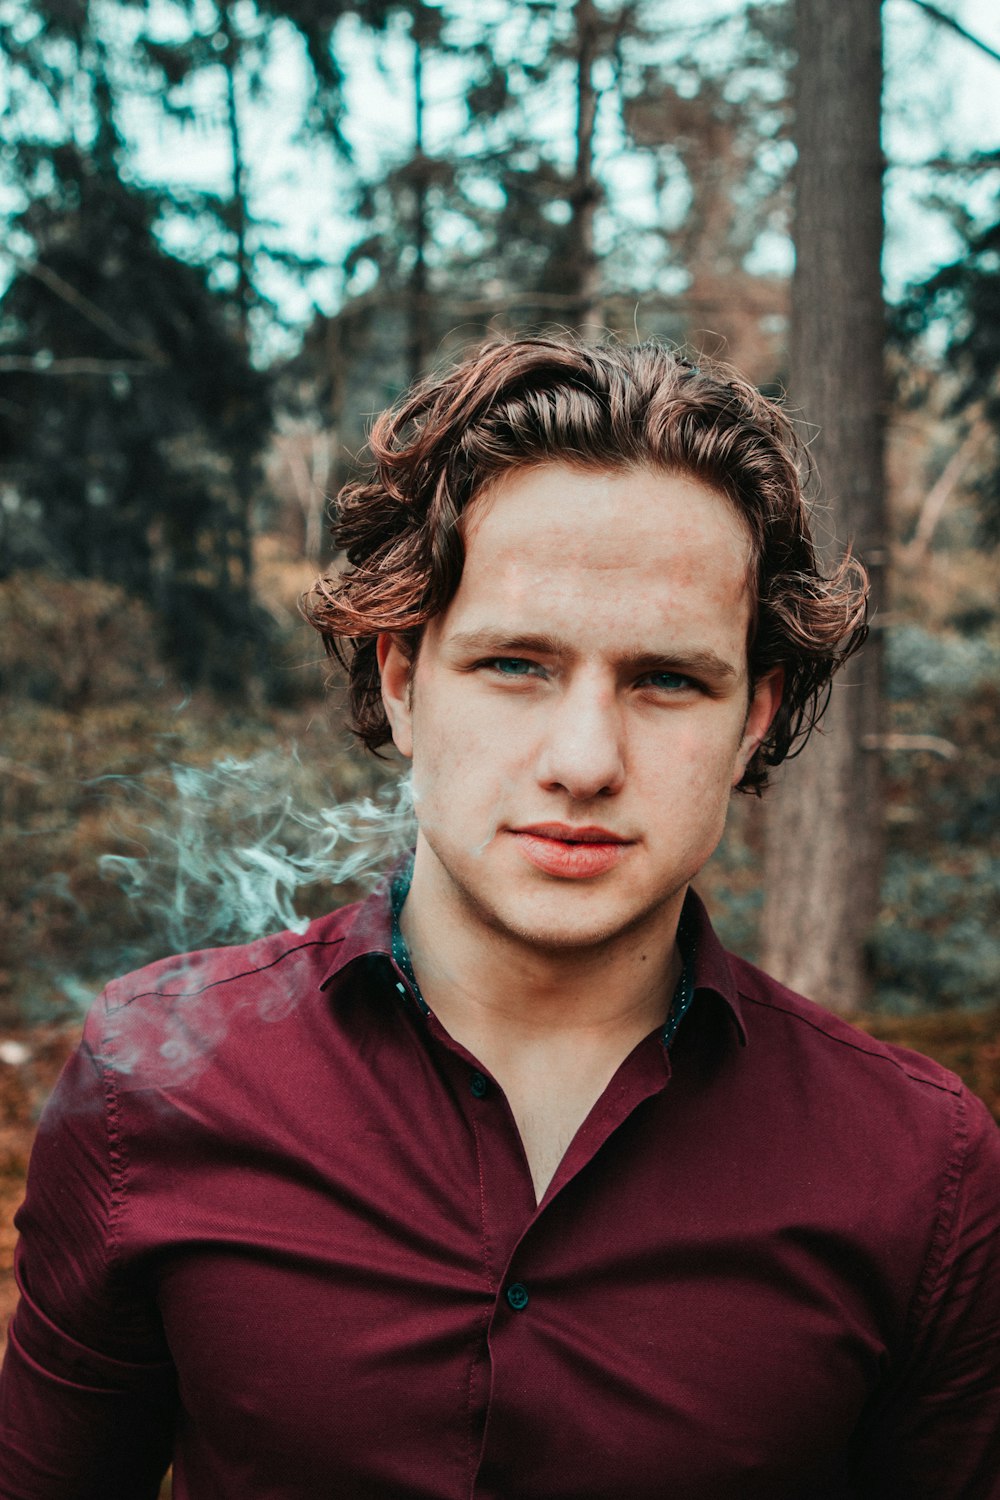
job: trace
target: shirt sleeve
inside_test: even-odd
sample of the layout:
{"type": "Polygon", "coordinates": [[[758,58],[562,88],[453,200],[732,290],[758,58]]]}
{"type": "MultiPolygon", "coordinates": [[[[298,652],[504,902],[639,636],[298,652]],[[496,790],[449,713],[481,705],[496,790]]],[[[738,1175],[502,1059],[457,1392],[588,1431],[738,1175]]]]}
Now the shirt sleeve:
{"type": "Polygon", "coordinates": [[[862,1468],[861,1494],[868,1500],[899,1494],[911,1500],[1000,1500],[1000,1131],[980,1101],[964,1090],[960,1097],[953,1157],[946,1171],[938,1227],[911,1319],[913,1333],[910,1358],[888,1400],[872,1422],[862,1468]]]}
{"type": "Polygon", "coordinates": [[[8,1347],[0,1379],[0,1496],[7,1500],[104,1500],[111,1496],[155,1500],[170,1459],[176,1414],[175,1378],[152,1293],[142,1274],[121,1264],[116,1237],[116,1155],[124,1148],[109,1132],[107,1083],[90,1038],[99,1031],[98,1005],[90,1019],[83,1043],[67,1064],[40,1121],[29,1168],[26,1198],[14,1221],[21,1234],[14,1265],[21,1297],[9,1328],[8,1347]]]}

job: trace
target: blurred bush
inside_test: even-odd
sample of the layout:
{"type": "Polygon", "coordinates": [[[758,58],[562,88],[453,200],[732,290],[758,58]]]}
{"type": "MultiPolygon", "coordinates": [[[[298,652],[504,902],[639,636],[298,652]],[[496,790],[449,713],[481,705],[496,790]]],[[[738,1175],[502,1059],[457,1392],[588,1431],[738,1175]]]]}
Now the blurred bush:
{"type": "MultiPolygon", "coordinates": [[[[972,635],[932,632],[914,623],[898,625],[886,633],[886,684],[890,702],[918,699],[925,705],[930,694],[939,706],[968,697],[990,682],[1000,682],[1000,640],[987,633],[972,635]]],[[[985,622],[978,611],[972,626],[980,630],[985,622]]]]}
{"type": "Polygon", "coordinates": [[[157,632],[151,611],[115,585],[96,580],[70,580],[38,571],[28,571],[0,580],[0,693],[70,712],[117,703],[139,683],[165,682],[165,673],[158,659],[157,632]]]}
{"type": "MultiPolygon", "coordinates": [[[[177,927],[165,902],[137,887],[134,901],[101,864],[105,857],[152,862],[163,877],[166,845],[178,829],[200,838],[206,854],[262,840],[267,815],[285,819],[281,836],[292,854],[303,849],[308,830],[296,824],[294,813],[374,795],[394,769],[355,753],[345,730],[334,727],[338,704],[319,699],[312,643],[301,622],[296,625],[297,651],[308,670],[295,676],[290,707],[269,705],[259,693],[240,707],[221,703],[208,692],[185,695],[158,654],[155,625],[149,611],[113,586],[31,573],[0,581],[0,703],[0,1025],[75,1015],[105,979],[174,948],[177,927]],[[202,801],[184,803],[178,768],[201,768],[208,779],[202,801]],[[256,778],[237,770],[223,789],[210,779],[226,757],[239,765],[264,767],[256,778]]],[[[317,882],[297,895],[297,910],[312,915],[357,891],[317,882]]],[[[209,871],[197,896],[206,924],[213,876],[209,871]]],[[[198,941],[198,912],[190,923],[191,941],[198,941]]],[[[204,940],[220,940],[208,924],[204,940]]]]}

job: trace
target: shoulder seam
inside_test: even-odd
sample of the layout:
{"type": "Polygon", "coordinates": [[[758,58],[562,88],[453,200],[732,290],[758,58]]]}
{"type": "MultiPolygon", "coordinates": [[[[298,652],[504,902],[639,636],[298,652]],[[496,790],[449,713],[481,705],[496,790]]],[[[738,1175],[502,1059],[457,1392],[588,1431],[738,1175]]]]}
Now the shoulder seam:
{"type": "MultiPolygon", "coordinates": [[[[873,1059],[891,1064],[899,1072],[914,1082],[927,1085],[953,1097],[960,1095],[962,1087],[961,1079],[942,1064],[937,1064],[945,1078],[937,1079],[907,1067],[894,1053],[885,1051],[878,1045],[867,1047],[861,1044],[860,1040],[839,1035],[823,1026],[809,1016],[789,1006],[779,1004],[772,999],[749,994],[741,988],[739,992],[741,1000],[788,1015],[834,1043],[873,1059]]],[[[859,1032],[859,1038],[865,1034],[859,1032]]]]}
{"type": "Polygon", "coordinates": [[[121,1009],[137,1000],[153,996],[175,999],[191,998],[223,985],[266,972],[294,954],[313,948],[336,946],[344,941],[343,934],[331,939],[318,939],[296,944],[285,949],[269,962],[228,974],[191,989],[148,988],[132,991],[122,1000],[109,1001],[109,1009],[121,1009]]]}

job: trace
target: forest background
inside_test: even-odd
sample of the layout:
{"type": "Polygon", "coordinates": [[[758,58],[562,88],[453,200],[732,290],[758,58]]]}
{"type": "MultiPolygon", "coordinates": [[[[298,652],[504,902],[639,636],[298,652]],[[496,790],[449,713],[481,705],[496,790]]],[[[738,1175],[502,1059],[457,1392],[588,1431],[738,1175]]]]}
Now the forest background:
{"type": "Polygon", "coordinates": [[[319,570],[337,567],[323,528],[327,501],[356,467],[368,420],[414,378],[491,333],[558,328],[630,338],[655,335],[732,361],[799,415],[820,467],[819,540],[854,540],[875,573],[877,614],[862,675],[833,697],[829,731],[762,804],[738,797],[724,845],[701,881],[726,941],[877,1031],[944,1058],[1000,1113],[1000,852],[998,848],[1000,643],[995,547],[1000,533],[1000,34],[989,6],[916,0],[711,0],[443,0],[0,0],[0,787],[0,1158],[6,1262],[34,1119],[91,998],[106,978],[170,950],[254,936],[354,896],[407,833],[393,765],[363,759],[342,725],[342,701],[296,604],[319,570]],[[794,950],[812,955],[813,973],[795,973],[794,950]]]}

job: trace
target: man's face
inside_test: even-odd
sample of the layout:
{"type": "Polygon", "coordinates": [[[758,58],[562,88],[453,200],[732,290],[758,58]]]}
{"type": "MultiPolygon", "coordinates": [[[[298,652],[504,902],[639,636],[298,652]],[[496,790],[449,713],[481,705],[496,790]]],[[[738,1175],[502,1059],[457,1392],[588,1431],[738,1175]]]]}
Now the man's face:
{"type": "Polygon", "coordinates": [[[747,669],[749,539],[728,499],[691,478],[645,469],[605,474],[552,464],[511,472],[472,504],[465,518],[466,559],[460,587],[447,610],[427,625],[413,669],[389,635],[378,642],[384,697],[396,745],[411,760],[419,833],[414,880],[463,920],[535,949],[564,950],[602,945],[675,920],[687,885],[715,848],[723,829],[730,793],[773,717],[780,697],[780,673],[749,689],[747,669]]]}

